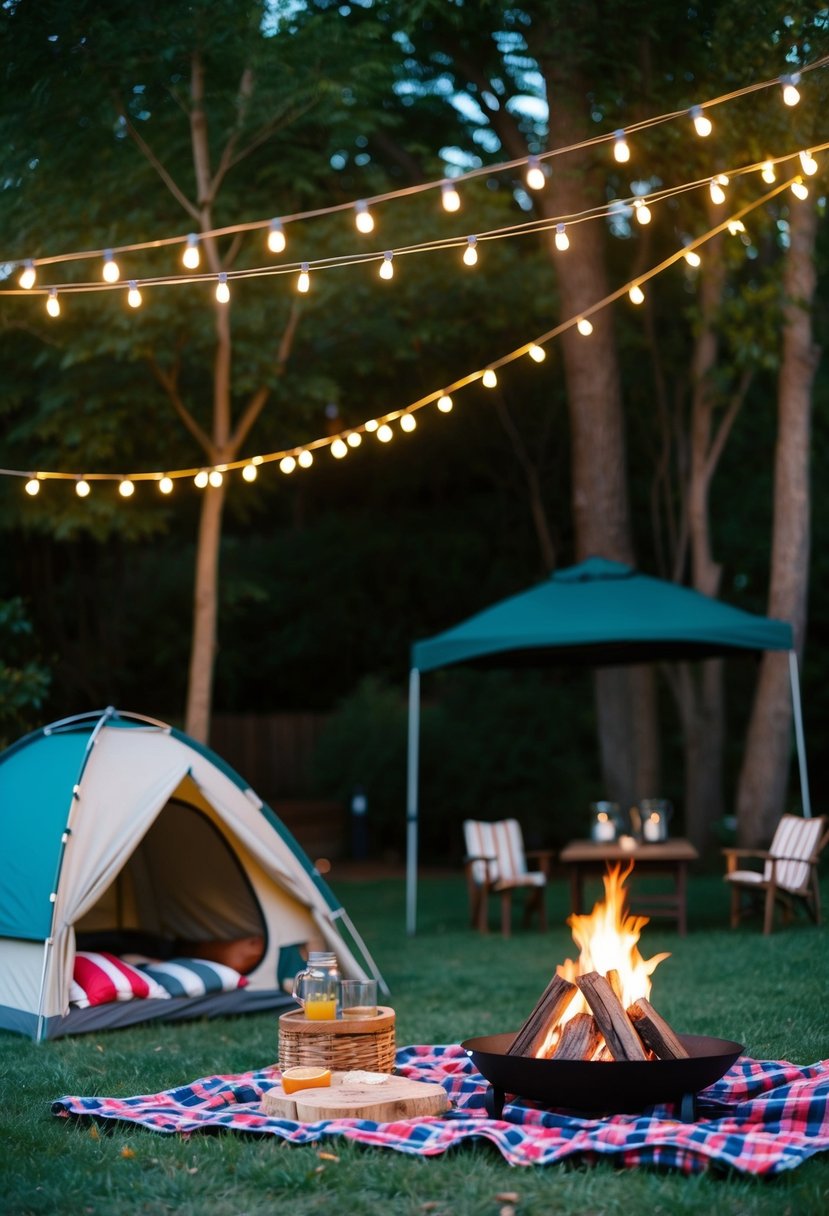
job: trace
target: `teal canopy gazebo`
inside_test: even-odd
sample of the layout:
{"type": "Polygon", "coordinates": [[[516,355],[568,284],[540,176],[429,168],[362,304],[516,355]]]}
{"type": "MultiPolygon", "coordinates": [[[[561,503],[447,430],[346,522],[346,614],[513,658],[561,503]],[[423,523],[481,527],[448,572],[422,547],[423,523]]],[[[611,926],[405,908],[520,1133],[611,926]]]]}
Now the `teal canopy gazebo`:
{"type": "Polygon", "coordinates": [[[494,604],[448,630],[412,645],[410,674],[407,803],[407,930],[415,932],[418,834],[418,797],[420,673],[455,665],[503,666],[575,663],[602,666],[672,659],[698,659],[741,652],[788,651],[803,812],[811,815],[801,712],[797,661],[793,646],[793,630],[789,623],[752,614],[685,587],[640,573],[625,564],[595,556],[577,565],[556,572],[538,585],[494,604]]]}

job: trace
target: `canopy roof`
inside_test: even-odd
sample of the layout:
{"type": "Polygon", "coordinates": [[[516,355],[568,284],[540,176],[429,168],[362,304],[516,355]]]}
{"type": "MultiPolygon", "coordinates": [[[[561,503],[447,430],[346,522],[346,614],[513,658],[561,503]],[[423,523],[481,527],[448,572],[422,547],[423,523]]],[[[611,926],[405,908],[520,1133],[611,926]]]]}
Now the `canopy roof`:
{"type": "Polygon", "coordinates": [[[550,578],[524,592],[506,598],[440,634],[412,645],[412,667],[424,672],[460,663],[499,664],[582,662],[599,666],[672,658],[699,658],[736,651],[791,650],[794,642],[790,623],[754,615],[674,583],[645,575],[624,564],[595,556],[577,565],[553,573],[550,578]]]}

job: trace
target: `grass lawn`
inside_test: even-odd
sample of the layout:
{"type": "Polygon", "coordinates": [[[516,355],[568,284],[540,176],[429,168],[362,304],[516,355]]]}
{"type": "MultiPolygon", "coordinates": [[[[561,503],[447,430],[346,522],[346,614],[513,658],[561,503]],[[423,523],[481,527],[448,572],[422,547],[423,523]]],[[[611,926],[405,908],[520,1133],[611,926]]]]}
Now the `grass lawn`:
{"type": "MultiPolygon", "coordinates": [[[[331,1140],[323,1146],[331,1161],[314,1146],[296,1147],[233,1135],[203,1135],[187,1140],[126,1128],[109,1133],[51,1116],[50,1101],[65,1094],[127,1095],[160,1091],[211,1073],[243,1072],[275,1062],[277,1047],[276,1019],[272,1014],[164,1027],[150,1026],[36,1045],[0,1031],[0,1211],[6,1216],[67,1212],[73,1216],[176,1212],[182,1216],[238,1216],[289,1211],[293,1216],[387,1214],[406,1216],[498,1216],[513,1191],[515,1213],[569,1213],[585,1216],[671,1213],[815,1216],[829,1211],[829,1153],[819,1155],[780,1178],[764,1182],[739,1176],[686,1176],[653,1170],[618,1171],[611,1165],[510,1168],[492,1146],[468,1144],[439,1158],[419,1159],[331,1140]]],[[[339,879],[335,871],[331,881],[366,939],[392,990],[399,1044],[456,1042],[471,1035],[516,1029],[536,1000],[556,963],[575,952],[565,921],[567,897],[564,881],[555,880],[549,901],[552,928],[546,935],[518,930],[509,942],[495,934],[485,939],[467,929],[464,887],[456,875],[421,879],[418,936],[410,942],[404,934],[404,884],[395,878],[360,882],[339,879]]],[[[727,894],[719,876],[699,876],[691,881],[689,937],[683,939],[657,921],[646,927],[641,945],[644,956],[671,951],[654,976],[653,1003],[679,1031],[737,1039],[756,1058],[784,1058],[803,1065],[829,1056],[829,928],[814,928],[804,919],[764,940],[757,920],[734,934],[727,929],[727,894]]]]}

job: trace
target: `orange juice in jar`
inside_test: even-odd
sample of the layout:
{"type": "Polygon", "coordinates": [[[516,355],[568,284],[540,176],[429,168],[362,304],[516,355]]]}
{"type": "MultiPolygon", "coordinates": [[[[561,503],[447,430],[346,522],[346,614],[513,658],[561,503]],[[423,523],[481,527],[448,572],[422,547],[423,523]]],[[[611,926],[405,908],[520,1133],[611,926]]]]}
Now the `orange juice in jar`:
{"type": "Polygon", "coordinates": [[[336,956],[331,952],[310,952],[307,968],[297,975],[294,982],[293,996],[303,1008],[306,1017],[310,1020],[333,1020],[339,1016],[339,991],[340,979],[336,956]]]}

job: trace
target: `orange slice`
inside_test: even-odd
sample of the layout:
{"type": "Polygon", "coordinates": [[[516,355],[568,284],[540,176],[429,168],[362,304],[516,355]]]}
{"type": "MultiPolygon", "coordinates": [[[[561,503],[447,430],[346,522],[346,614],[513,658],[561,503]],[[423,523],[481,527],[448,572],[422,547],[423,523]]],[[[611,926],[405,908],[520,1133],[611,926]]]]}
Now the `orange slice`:
{"type": "Polygon", "coordinates": [[[330,1069],[310,1066],[297,1066],[285,1070],[282,1075],[282,1083],[283,1091],[288,1094],[308,1088],[327,1087],[331,1085],[331,1074],[330,1069]]]}

